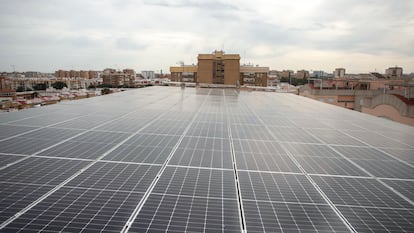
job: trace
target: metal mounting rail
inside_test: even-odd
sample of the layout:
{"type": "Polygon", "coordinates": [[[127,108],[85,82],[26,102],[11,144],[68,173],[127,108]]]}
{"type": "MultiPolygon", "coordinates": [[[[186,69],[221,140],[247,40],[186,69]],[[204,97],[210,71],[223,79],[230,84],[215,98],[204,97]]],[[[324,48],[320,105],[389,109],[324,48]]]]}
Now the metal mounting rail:
{"type": "MultiPolygon", "coordinates": [[[[240,186],[239,178],[238,176],[237,163],[235,155],[234,143],[233,140],[231,128],[231,123],[229,119],[229,115],[227,111],[226,117],[227,123],[227,128],[229,136],[230,148],[232,163],[233,170],[234,174],[235,186],[237,196],[237,200],[239,212],[240,222],[241,232],[244,233],[247,231],[246,227],[246,223],[244,211],[243,201],[240,186]]],[[[226,100],[224,90],[223,91],[225,105],[226,107],[226,100]]]]}

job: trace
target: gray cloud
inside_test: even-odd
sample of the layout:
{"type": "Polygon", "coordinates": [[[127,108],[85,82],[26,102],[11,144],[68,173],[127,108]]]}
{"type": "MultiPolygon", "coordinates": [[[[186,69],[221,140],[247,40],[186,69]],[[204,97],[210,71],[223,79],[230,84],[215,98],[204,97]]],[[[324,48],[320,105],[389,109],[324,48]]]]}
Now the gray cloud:
{"type": "MultiPolygon", "coordinates": [[[[398,64],[404,67],[405,71],[414,72],[414,66],[414,1],[408,0],[391,1],[387,0],[330,0],[308,1],[303,0],[275,1],[258,0],[254,1],[241,0],[237,2],[222,0],[205,1],[187,0],[93,0],[89,1],[75,0],[70,1],[58,0],[28,0],[24,1],[2,0],[0,6],[0,70],[10,70],[10,64],[14,64],[18,67],[44,71],[71,66],[102,68],[116,64],[138,69],[168,70],[169,65],[174,65],[177,60],[184,60],[187,64],[196,63],[197,53],[208,53],[215,49],[223,48],[230,53],[239,53],[249,61],[276,68],[285,63],[292,69],[305,68],[313,53],[317,53],[319,67],[309,68],[330,70],[338,63],[333,61],[335,56],[346,57],[364,56],[370,58],[363,60],[364,64],[354,64],[359,69],[354,72],[368,72],[371,67],[383,67],[398,64]]],[[[353,67],[346,67],[352,71],[353,67]]]]}
{"type": "Polygon", "coordinates": [[[205,10],[217,10],[221,11],[232,10],[238,10],[237,6],[233,4],[215,0],[211,1],[207,1],[187,0],[177,0],[173,1],[165,0],[145,0],[144,3],[148,5],[160,6],[165,7],[187,8],[199,8],[205,10]]]}
{"type": "Polygon", "coordinates": [[[123,49],[124,50],[133,51],[145,49],[147,46],[148,45],[138,43],[131,39],[127,37],[124,37],[116,39],[116,44],[117,48],[123,49]]]}

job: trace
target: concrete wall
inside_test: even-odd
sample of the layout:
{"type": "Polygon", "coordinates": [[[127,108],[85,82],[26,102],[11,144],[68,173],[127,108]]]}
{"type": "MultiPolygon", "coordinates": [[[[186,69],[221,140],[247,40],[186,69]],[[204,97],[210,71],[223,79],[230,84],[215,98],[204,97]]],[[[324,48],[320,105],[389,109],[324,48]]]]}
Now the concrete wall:
{"type": "Polygon", "coordinates": [[[397,109],[392,106],[384,104],[380,105],[377,105],[375,108],[371,109],[363,106],[362,108],[362,112],[381,117],[385,117],[394,121],[414,126],[414,118],[402,116],[397,109]]]}
{"type": "Polygon", "coordinates": [[[197,74],[198,82],[201,83],[212,83],[213,81],[213,68],[214,70],[213,64],[213,60],[211,59],[200,59],[199,57],[198,64],[198,69],[197,74]]]}
{"type": "Polygon", "coordinates": [[[238,79],[239,80],[240,78],[240,63],[238,59],[230,59],[232,60],[227,59],[225,60],[224,61],[224,84],[227,85],[236,85],[238,79]]]}

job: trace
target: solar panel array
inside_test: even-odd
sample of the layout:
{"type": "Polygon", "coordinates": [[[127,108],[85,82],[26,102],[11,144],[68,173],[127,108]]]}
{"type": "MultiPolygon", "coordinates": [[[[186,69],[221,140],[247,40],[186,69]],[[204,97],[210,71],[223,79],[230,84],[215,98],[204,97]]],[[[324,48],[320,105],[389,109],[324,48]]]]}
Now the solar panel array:
{"type": "Polygon", "coordinates": [[[10,113],[0,113],[0,232],[42,231],[47,232],[252,232],[414,232],[414,128],[290,94],[255,92],[240,92],[230,89],[152,87],[10,113]]]}

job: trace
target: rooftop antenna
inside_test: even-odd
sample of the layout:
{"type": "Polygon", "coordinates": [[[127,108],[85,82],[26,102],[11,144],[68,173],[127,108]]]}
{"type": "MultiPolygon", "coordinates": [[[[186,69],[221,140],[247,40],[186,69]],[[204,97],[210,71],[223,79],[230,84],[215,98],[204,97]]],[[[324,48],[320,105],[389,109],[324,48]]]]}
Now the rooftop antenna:
{"type": "Polygon", "coordinates": [[[13,69],[13,73],[15,73],[15,65],[11,65],[11,66],[13,69]]]}

